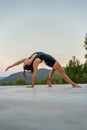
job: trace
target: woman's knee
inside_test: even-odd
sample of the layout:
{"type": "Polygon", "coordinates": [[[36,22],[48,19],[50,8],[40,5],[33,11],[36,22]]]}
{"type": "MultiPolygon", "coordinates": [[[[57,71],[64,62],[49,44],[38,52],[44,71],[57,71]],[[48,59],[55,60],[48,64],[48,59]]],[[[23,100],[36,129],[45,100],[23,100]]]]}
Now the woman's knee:
{"type": "Polygon", "coordinates": [[[62,74],[65,73],[65,72],[59,63],[57,62],[54,67],[53,69],[57,70],[58,72],[62,74]]]}

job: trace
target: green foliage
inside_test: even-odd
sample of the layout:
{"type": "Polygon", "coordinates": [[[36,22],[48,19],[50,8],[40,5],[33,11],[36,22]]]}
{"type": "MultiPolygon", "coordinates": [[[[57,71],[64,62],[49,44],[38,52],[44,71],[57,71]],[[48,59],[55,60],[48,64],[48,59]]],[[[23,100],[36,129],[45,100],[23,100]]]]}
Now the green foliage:
{"type": "Polygon", "coordinates": [[[78,61],[74,55],[71,60],[69,62],[65,69],[65,71],[67,74],[74,82],[79,83],[87,83],[87,63],[83,64],[85,65],[80,64],[79,59],[78,61]]]}
{"type": "Polygon", "coordinates": [[[55,84],[61,84],[62,82],[62,80],[61,75],[57,74],[59,75],[55,75],[53,78],[52,83],[55,84]]]}
{"type": "Polygon", "coordinates": [[[11,82],[5,82],[0,85],[6,86],[9,85],[14,85],[14,83],[10,81],[11,82]]]}
{"type": "Polygon", "coordinates": [[[26,81],[23,79],[21,78],[16,81],[16,85],[26,85],[26,81]]]}
{"type": "MultiPolygon", "coordinates": [[[[84,46],[85,50],[87,51],[87,33],[85,37],[84,46]]],[[[86,52],[85,57],[87,63],[87,52],[86,52]]]]}
{"type": "Polygon", "coordinates": [[[83,83],[87,83],[87,63],[86,61],[83,67],[83,83]]]}
{"type": "Polygon", "coordinates": [[[86,33],[84,44],[85,49],[87,50],[87,35],[86,33]]]}
{"type": "MultiPolygon", "coordinates": [[[[61,75],[57,74],[55,74],[52,80],[52,84],[60,84],[64,83],[62,78],[61,75]]],[[[42,79],[44,80],[37,81],[37,84],[47,84],[48,77],[46,78],[42,79]]]]}
{"type": "Polygon", "coordinates": [[[5,82],[0,85],[6,86],[9,84],[5,82]]]}
{"type": "Polygon", "coordinates": [[[47,84],[47,81],[48,77],[44,78],[43,80],[39,80],[35,83],[38,84],[47,84]]]}
{"type": "Polygon", "coordinates": [[[14,83],[10,81],[10,82],[7,83],[10,85],[14,85],[14,83]]]}

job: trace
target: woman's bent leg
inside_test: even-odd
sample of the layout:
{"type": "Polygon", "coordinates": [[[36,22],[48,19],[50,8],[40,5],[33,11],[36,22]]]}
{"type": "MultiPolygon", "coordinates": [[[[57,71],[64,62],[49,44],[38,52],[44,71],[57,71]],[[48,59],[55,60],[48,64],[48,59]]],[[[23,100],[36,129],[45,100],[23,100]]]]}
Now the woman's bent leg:
{"type": "Polygon", "coordinates": [[[49,75],[49,78],[47,82],[49,87],[52,87],[51,83],[52,81],[53,76],[55,72],[55,71],[56,70],[52,69],[49,75]]]}
{"type": "Polygon", "coordinates": [[[61,66],[58,62],[56,62],[53,67],[53,69],[57,70],[62,76],[65,81],[73,85],[71,86],[75,88],[80,88],[80,86],[79,86],[70,79],[61,66]]]}

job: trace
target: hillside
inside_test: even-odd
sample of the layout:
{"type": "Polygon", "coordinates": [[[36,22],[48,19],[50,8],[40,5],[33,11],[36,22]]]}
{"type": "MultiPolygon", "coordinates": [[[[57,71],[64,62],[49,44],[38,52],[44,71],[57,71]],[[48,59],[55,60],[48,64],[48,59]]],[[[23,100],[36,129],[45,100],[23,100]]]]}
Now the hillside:
{"type": "MultiPolygon", "coordinates": [[[[20,79],[25,79],[23,75],[23,72],[20,72],[12,74],[5,78],[0,81],[0,84],[7,83],[11,82],[16,83],[17,80],[20,79]]],[[[48,77],[50,70],[46,69],[42,68],[44,69],[39,69],[37,75],[37,81],[43,80],[43,79],[48,77]]],[[[26,81],[30,83],[31,83],[32,77],[32,73],[26,72],[26,81]]]]}
{"type": "Polygon", "coordinates": [[[0,77],[0,80],[4,79],[6,77],[0,77]]]}

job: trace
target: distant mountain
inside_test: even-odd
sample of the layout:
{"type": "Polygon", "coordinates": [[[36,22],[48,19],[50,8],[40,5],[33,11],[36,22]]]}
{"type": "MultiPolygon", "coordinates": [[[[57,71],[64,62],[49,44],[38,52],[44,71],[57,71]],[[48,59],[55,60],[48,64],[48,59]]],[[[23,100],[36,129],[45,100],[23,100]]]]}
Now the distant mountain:
{"type": "Polygon", "coordinates": [[[0,77],[0,81],[1,80],[5,78],[7,77],[0,77]]]}
{"type": "MultiPolygon", "coordinates": [[[[20,72],[12,74],[11,75],[5,78],[0,81],[0,84],[12,82],[13,83],[17,83],[15,82],[19,79],[25,79],[23,75],[23,72],[20,72]]],[[[44,69],[39,69],[37,75],[37,81],[44,80],[42,79],[47,78],[50,72],[50,70],[46,69],[42,68],[44,69]]],[[[30,83],[31,83],[32,79],[32,73],[26,72],[26,81],[30,83]]]]}

